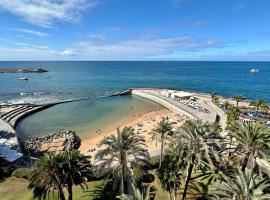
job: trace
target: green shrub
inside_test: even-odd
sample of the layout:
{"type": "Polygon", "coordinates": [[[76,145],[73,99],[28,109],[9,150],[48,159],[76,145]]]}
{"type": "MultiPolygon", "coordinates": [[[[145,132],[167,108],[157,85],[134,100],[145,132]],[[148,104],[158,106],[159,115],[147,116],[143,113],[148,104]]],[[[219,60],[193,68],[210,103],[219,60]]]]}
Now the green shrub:
{"type": "Polygon", "coordinates": [[[0,182],[4,181],[5,179],[6,178],[11,176],[13,171],[17,168],[7,162],[3,159],[0,156],[0,182]]]}
{"type": "Polygon", "coordinates": [[[159,158],[160,160],[159,156],[155,156],[155,157],[150,158],[149,163],[150,170],[153,169],[157,169],[159,166],[159,158]]]}
{"type": "Polygon", "coordinates": [[[13,176],[17,178],[22,178],[29,179],[31,176],[33,169],[29,168],[19,168],[15,170],[12,174],[12,176],[13,176]]]}

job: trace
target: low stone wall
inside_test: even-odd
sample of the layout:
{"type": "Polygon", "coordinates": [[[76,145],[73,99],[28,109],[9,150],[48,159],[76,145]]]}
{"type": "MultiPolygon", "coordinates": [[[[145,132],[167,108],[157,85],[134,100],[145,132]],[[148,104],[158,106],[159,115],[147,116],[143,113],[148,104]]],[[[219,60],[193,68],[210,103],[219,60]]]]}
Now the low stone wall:
{"type": "Polygon", "coordinates": [[[146,92],[142,92],[138,90],[132,90],[132,94],[142,97],[155,102],[171,110],[176,113],[180,114],[184,114],[185,115],[191,119],[197,119],[197,117],[193,115],[192,114],[185,111],[186,110],[181,109],[178,107],[177,107],[166,101],[153,95],[145,93],[146,92]]]}
{"type": "Polygon", "coordinates": [[[215,112],[219,115],[221,119],[220,123],[222,128],[225,129],[225,128],[227,124],[227,117],[224,111],[222,110],[216,105],[212,102],[211,101],[207,101],[207,103],[214,111],[215,109],[215,112]]]}

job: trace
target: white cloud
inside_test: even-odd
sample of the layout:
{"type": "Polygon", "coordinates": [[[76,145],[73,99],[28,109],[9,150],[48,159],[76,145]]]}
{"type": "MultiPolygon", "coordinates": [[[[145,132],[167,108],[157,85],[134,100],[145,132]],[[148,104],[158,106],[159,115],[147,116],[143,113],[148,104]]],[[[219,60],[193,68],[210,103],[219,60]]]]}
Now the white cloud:
{"type": "Polygon", "coordinates": [[[49,36],[49,34],[45,32],[43,32],[27,29],[15,29],[15,31],[16,31],[29,34],[41,37],[45,37],[49,36]]]}
{"type": "Polygon", "coordinates": [[[24,48],[29,49],[27,48],[38,49],[49,49],[47,46],[43,45],[35,44],[31,44],[20,42],[13,42],[12,45],[16,46],[14,47],[24,48]]]}
{"type": "Polygon", "coordinates": [[[177,36],[179,37],[156,38],[141,38],[119,41],[106,41],[87,40],[74,42],[71,46],[63,50],[58,50],[39,44],[32,44],[17,42],[11,43],[5,47],[0,47],[0,60],[33,60],[37,59],[42,60],[144,60],[156,58],[162,59],[166,57],[165,55],[173,54],[176,52],[183,55],[187,53],[192,54],[203,52],[208,49],[217,48],[222,47],[222,42],[216,39],[195,39],[190,36],[177,36]]]}
{"type": "Polygon", "coordinates": [[[15,43],[13,45],[15,46],[11,47],[10,45],[8,46],[0,46],[0,60],[71,60],[68,58],[70,58],[76,54],[70,49],[66,49],[62,51],[58,51],[50,48],[46,46],[30,44],[20,43],[15,43]]]}
{"type": "Polygon", "coordinates": [[[60,52],[59,54],[65,56],[75,56],[76,55],[73,51],[72,49],[65,49],[65,50],[60,52]]]}
{"type": "Polygon", "coordinates": [[[94,59],[142,59],[151,58],[149,57],[171,53],[177,51],[197,51],[210,48],[219,47],[221,46],[221,42],[216,39],[205,39],[197,40],[189,36],[179,36],[177,37],[160,38],[144,39],[140,39],[128,40],[113,42],[107,42],[99,43],[91,41],[81,41],[73,43],[72,49],[79,55],[83,58],[94,59]]]}
{"type": "Polygon", "coordinates": [[[52,26],[53,22],[56,20],[73,21],[73,22],[79,19],[81,15],[81,12],[87,9],[96,5],[98,1],[94,0],[0,0],[0,7],[16,15],[24,17],[23,19],[31,23],[39,26],[48,27],[52,26]]]}

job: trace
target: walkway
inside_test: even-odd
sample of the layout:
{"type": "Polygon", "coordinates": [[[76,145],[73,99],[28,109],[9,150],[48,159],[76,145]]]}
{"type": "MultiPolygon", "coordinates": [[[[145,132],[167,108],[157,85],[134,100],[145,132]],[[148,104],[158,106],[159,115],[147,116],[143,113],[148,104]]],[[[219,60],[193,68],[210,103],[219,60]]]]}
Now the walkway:
{"type": "Polygon", "coordinates": [[[220,124],[223,129],[226,127],[226,116],[224,112],[219,108],[215,105],[213,104],[209,98],[203,97],[195,93],[193,95],[199,98],[198,99],[197,101],[201,106],[209,111],[209,113],[198,111],[183,104],[173,100],[172,98],[163,96],[161,94],[162,89],[132,89],[132,94],[148,99],[160,104],[169,109],[179,114],[183,114],[187,116],[191,119],[198,119],[212,123],[216,121],[216,116],[219,115],[220,117],[220,124]]]}

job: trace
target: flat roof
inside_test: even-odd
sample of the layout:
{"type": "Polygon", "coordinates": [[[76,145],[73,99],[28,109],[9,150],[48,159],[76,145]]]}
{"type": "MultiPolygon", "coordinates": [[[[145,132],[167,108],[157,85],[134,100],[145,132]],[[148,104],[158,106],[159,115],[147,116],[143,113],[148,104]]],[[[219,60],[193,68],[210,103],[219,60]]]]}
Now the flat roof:
{"type": "Polygon", "coordinates": [[[189,97],[194,95],[191,93],[186,92],[182,91],[177,92],[173,93],[172,92],[172,96],[183,97],[189,97]]]}

